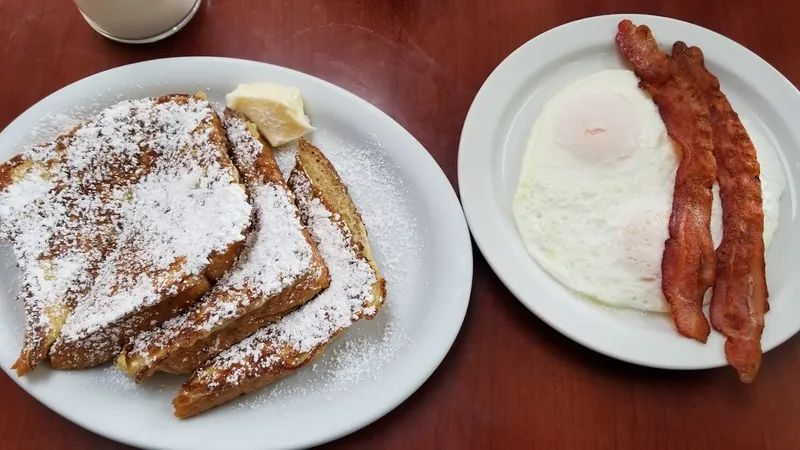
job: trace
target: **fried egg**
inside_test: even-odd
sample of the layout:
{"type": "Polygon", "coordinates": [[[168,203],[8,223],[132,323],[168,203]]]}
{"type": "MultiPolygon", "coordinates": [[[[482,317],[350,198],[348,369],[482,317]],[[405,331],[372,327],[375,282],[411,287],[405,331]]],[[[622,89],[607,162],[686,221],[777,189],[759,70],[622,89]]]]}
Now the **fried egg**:
{"type": "MultiPolygon", "coordinates": [[[[544,107],[531,132],[512,206],[514,218],[523,242],[532,258],[558,281],[577,293],[610,305],[663,313],[669,310],[661,289],[661,260],[668,231],[676,171],[681,152],[667,135],[665,126],[652,99],[638,87],[638,78],[629,70],[605,70],[577,80],[555,95],[544,107]]],[[[780,197],[787,184],[776,152],[762,136],[751,134],[762,170],[761,176],[765,218],[764,245],[769,246],[778,223],[780,197]]],[[[712,235],[717,246],[722,238],[721,205],[716,186],[712,215],[712,235]]]]}

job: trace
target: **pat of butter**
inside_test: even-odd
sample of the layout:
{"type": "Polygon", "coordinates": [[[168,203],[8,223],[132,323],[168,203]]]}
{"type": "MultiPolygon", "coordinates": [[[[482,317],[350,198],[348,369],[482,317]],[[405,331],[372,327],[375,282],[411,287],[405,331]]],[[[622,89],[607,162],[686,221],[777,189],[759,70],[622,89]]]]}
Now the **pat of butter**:
{"type": "Polygon", "coordinates": [[[228,107],[241,113],[256,125],[260,133],[274,146],[279,146],[299,138],[311,131],[314,130],[304,112],[304,106],[299,89],[291,87],[268,83],[251,83],[240,85],[225,97],[228,107]]]}

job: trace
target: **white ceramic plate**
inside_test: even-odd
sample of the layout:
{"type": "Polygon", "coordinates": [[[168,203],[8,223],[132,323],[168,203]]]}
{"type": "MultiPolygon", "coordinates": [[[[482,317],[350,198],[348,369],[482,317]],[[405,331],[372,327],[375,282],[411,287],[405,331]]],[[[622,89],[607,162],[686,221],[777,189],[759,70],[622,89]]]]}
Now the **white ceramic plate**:
{"type": "MultiPolygon", "coordinates": [[[[0,134],[0,161],[10,158],[22,145],[43,141],[70,127],[75,117],[82,118],[120,99],[205,90],[213,103],[222,104],[225,94],[242,82],[267,81],[300,87],[308,114],[318,130],[310,137],[338,168],[365,220],[379,265],[388,280],[388,302],[376,319],[358,324],[334,344],[316,364],[264,390],[183,422],[172,417],[171,401],[183,378],[162,375],[137,387],[110,366],[75,372],[52,371],[45,364],[30,376],[20,379],[10,374],[30,394],[69,420],[106,437],[140,447],[174,449],[275,449],[307,447],[340,437],[376,420],[405,400],[428,378],[445,356],[459,331],[466,311],[472,281],[472,255],[467,226],[453,188],[429,154],[406,130],[366,101],[319,79],[283,68],[255,62],[217,58],[181,58],[152,61],[118,68],[81,80],[51,95],[28,110],[0,134]]],[[[19,276],[8,247],[0,253],[0,365],[8,373],[20,347],[24,317],[15,300],[19,276]]],[[[291,149],[280,149],[279,162],[285,162],[291,149]]]]}
{"type": "Polygon", "coordinates": [[[462,203],[475,240],[487,260],[508,288],[523,304],[558,331],[587,347],[615,358],[646,366],[675,369],[700,369],[726,365],[722,337],[714,331],[705,345],[680,337],[667,314],[647,314],[605,307],[577,298],[540,268],[528,254],[518,233],[511,211],[511,204],[530,130],[546,101],[575,79],[600,70],[628,68],[614,42],[617,25],[624,18],[650,26],[657,40],[667,49],[678,39],[703,49],[709,69],[719,77],[723,89],[742,118],[769,140],[779,151],[789,184],[781,200],[779,227],[767,255],[767,272],[772,310],[767,314],[763,343],[764,350],[770,350],[796,333],[800,327],[800,278],[795,277],[800,256],[800,240],[794,238],[800,231],[796,185],[800,177],[800,130],[796,125],[800,116],[800,93],[778,72],[755,54],[725,37],[695,25],[660,17],[635,15],[614,15],[585,19],[553,29],[524,44],[499,65],[486,81],[472,104],[463,129],[458,164],[458,172],[462,203]]]}

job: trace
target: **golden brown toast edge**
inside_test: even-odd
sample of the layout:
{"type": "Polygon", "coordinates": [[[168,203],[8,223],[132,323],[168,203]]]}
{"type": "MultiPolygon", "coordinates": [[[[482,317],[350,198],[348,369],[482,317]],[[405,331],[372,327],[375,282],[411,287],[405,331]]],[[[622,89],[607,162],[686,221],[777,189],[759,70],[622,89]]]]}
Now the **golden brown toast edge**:
{"type": "Polygon", "coordinates": [[[320,259],[312,265],[303,277],[276,295],[269,298],[262,307],[254,309],[247,314],[204,336],[199,338],[195,334],[179,340],[166,351],[161,352],[157,355],[148,355],[147,359],[137,354],[131,354],[126,347],[116,359],[116,366],[138,382],[160,371],[175,374],[189,374],[205,362],[253,333],[268,323],[276,320],[305,303],[326,286],[329,281],[326,268],[320,259]]]}
{"type": "Polygon", "coordinates": [[[185,383],[173,401],[174,413],[177,418],[184,419],[194,416],[246,394],[261,389],[286,377],[309,364],[323,354],[328,345],[346,330],[342,330],[328,342],[318,346],[309,352],[289,358],[281,359],[280,364],[273,365],[268,373],[264,373],[257,377],[250,377],[234,388],[224,389],[210,389],[205,385],[198,383],[191,383],[192,379],[185,383]]]}
{"type": "MultiPolygon", "coordinates": [[[[16,371],[19,378],[36,369],[40,363],[46,359],[50,348],[57,338],[71,308],[68,299],[63,299],[61,303],[43,311],[38,311],[33,318],[26,307],[26,320],[23,343],[18,358],[10,368],[16,371]],[[48,317],[43,321],[38,320],[42,314],[48,317]]],[[[22,180],[35,168],[46,168],[45,173],[49,170],[50,160],[46,162],[35,162],[25,158],[21,153],[0,165],[0,191],[5,191],[10,185],[22,180]]],[[[27,300],[35,295],[27,290],[27,286],[23,283],[18,298],[23,304],[27,304],[27,300]]],[[[70,131],[59,136],[53,141],[56,145],[74,134],[82,125],[73,127],[70,131]]],[[[26,267],[19,267],[24,271],[26,267]]]]}
{"type": "MultiPolygon", "coordinates": [[[[285,315],[301,306],[316,295],[322,288],[318,278],[311,271],[308,276],[294,284],[291,288],[284,290],[276,297],[270,299],[265,307],[252,311],[224,328],[213,333],[205,339],[196,342],[193,346],[180,348],[158,365],[158,370],[175,374],[190,374],[205,362],[262,328],[268,323],[278,320],[285,315]],[[303,287],[313,282],[313,288],[303,287]],[[274,302],[280,303],[281,307],[276,307],[274,302]]],[[[325,280],[327,286],[327,274],[325,280]]]]}
{"type": "MultiPolygon", "coordinates": [[[[332,164],[319,149],[304,138],[300,138],[296,169],[301,167],[312,184],[315,196],[319,197],[329,210],[337,212],[345,222],[352,235],[352,240],[375,273],[378,281],[373,287],[373,294],[375,298],[385,299],[386,293],[385,281],[380,272],[373,256],[366,227],[360,214],[350,195],[347,187],[332,164]]],[[[368,319],[372,319],[375,314],[364,316],[368,319]]]]}

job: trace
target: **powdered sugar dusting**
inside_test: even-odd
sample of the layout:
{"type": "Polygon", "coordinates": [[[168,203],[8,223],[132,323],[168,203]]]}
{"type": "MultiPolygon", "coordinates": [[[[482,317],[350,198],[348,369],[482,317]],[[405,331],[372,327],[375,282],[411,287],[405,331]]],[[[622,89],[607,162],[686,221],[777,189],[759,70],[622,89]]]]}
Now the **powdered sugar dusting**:
{"type": "MultiPolygon", "coordinates": [[[[188,312],[168,321],[156,330],[142,334],[134,340],[129,356],[143,358],[148,364],[154,361],[148,356],[162,349],[173,349],[177,342],[186,342],[194,331],[209,332],[226,325],[265,304],[270,297],[279,293],[316,268],[312,264],[312,247],[302,232],[303,228],[293,198],[285,186],[263,180],[257,169],[256,160],[264,157],[263,152],[268,151],[248,131],[241,119],[233,117],[225,119],[225,127],[237,165],[242,172],[251,194],[251,201],[255,210],[255,230],[249,234],[245,247],[234,266],[203,299],[188,312]]],[[[164,359],[168,354],[161,354],[159,358],[164,359]]]]}
{"type": "Polygon", "coordinates": [[[98,111],[102,109],[99,104],[95,104],[88,107],[73,107],[66,110],[49,113],[40,118],[35,125],[31,127],[26,135],[21,136],[15,147],[22,148],[27,148],[36,146],[43,142],[55,141],[60,136],[67,133],[93,117],[98,111]]]}
{"type": "Polygon", "coordinates": [[[362,321],[358,323],[341,338],[333,343],[321,358],[292,376],[266,388],[262,391],[242,398],[238,405],[239,408],[264,410],[268,409],[280,414],[291,415],[304,407],[306,399],[311,397],[342,400],[339,394],[352,393],[368,383],[379,379],[387,365],[391,364],[400,350],[412,342],[400,323],[402,319],[395,316],[387,303],[379,315],[371,321],[362,321]]]}
{"type": "Polygon", "coordinates": [[[240,260],[236,267],[225,279],[221,289],[232,290],[250,289],[256,294],[263,296],[274,295],[303,275],[311,266],[312,248],[305,239],[296,209],[287,191],[272,184],[268,184],[253,189],[253,198],[259,221],[259,230],[251,234],[252,238],[248,242],[249,249],[240,260]]]}
{"type": "MultiPolygon", "coordinates": [[[[420,267],[409,267],[406,263],[411,256],[419,257],[422,245],[416,217],[410,213],[411,206],[406,203],[405,196],[410,188],[398,175],[398,169],[390,160],[389,155],[374,135],[362,141],[346,142],[328,135],[323,131],[317,130],[314,136],[314,142],[331,162],[347,186],[368,231],[373,250],[379,255],[378,264],[390,287],[390,296],[394,289],[400,289],[397,296],[402,297],[406,294],[406,283],[398,283],[420,267]]],[[[287,179],[293,167],[298,149],[297,143],[293,142],[277,148],[274,153],[279,166],[287,179]]],[[[426,230],[422,230],[421,234],[426,234],[426,230]]]]}
{"type": "Polygon", "coordinates": [[[92,389],[104,391],[110,394],[116,394],[114,401],[124,405],[126,401],[136,400],[151,403],[148,407],[148,412],[153,415],[162,414],[171,417],[171,406],[168,400],[180,386],[180,378],[169,375],[152,377],[146,385],[138,384],[124,373],[113,366],[109,365],[93,370],[68,373],[72,375],[84,375],[90,380],[92,389]]]}
{"type": "Polygon", "coordinates": [[[252,250],[242,258],[237,270],[231,271],[225,280],[223,289],[239,289],[250,288],[256,293],[266,297],[277,293],[307,272],[311,266],[312,250],[304,235],[297,208],[293,202],[293,198],[285,186],[264,179],[264,175],[257,172],[257,158],[264,158],[263,153],[272,151],[262,147],[261,143],[247,130],[244,121],[237,117],[230,117],[225,120],[227,135],[232,144],[234,156],[238,166],[245,174],[246,181],[253,194],[259,229],[254,238],[252,250]]]}
{"type": "Polygon", "coordinates": [[[0,333],[4,330],[13,330],[3,337],[3,342],[10,345],[15,349],[21,348],[22,343],[22,324],[25,324],[24,312],[18,303],[10,301],[20,293],[21,273],[14,263],[15,259],[11,245],[0,242],[0,261],[4,261],[0,266],[0,333]]]}
{"type": "MultiPolygon", "coordinates": [[[[261,391],[244,397],[239,402],[240,407],[247,408],[268,409],[276,414],[289,415],[308,405],[306,399],[333,396],[341,400],[337,393],[354,393],[369,381],[378,379],[383,372],[412,341],[408,334],[408,329],[414,321],[409,296],[414,295],[421,272],[422,250],[425,243],[425,234],[418,227],[412,205],[405,200],[409,189],[399,175],[399,171],[381,144],[373,136],[362,140],[342,140],[327,134],[318,128],[312,139],[336,168],[360,212],[369,234],[370,242],[380,270],[387,282],[387,301],[376,317],[369,321],[360,321],[332,344],[322,357],[311,366],[261,391]]],[[[297,148],[296,144],[287,144],[276,149],[276,159],[287,177],[294,164],[297,148]]]]}
{"type": "Polygon", "coordinates": [[[275,151],[275,157],[279,168],[283,174],[284,178],[288,180],[290,174],[295,165],[296,157],[299,147],[298,141],[293,141],[277,148],[275,151]]]}
{"type": "MultiPolygon", "coordinates": [[[[243,397],[235,403],[244,408],[258,408],[258,414],[267,417],[295,416],[321,399],[336,401],[338,405],[359,391],[368,381],[380,378],[410,343],[409,332],[418,321],[415,295],[420,292],[422,255],[426,242],[425,232],[416,224],[417,206],[411,199],[415,196],[401,178],[402,170],[395,166],[390,155],[373,136],[354,137],[350,129],[342,132],[341,127],[317,124],[314,140],[336,167],[361,213],[368,230],[372,247],[382,273],[387,278],[388,297],[387,302],[373,321],[360,321],[333,343],[315,364],[263,390],[243,397]]],[[[276,149],[276,158],[281,169],[290,169],[294,164],[293,143],[276,149]]],[[[103,369],[96,376],[98,385],[104,378],[119,376],[119,381],[130,383],[123,375],[109,369],[107,374],[103,369]]],[[[139,386],[139,392],[162,391],[152,380],[139,386]]],[[[157,403],[168,405],[174,389],[166,388],[157,403]]],[[[125,389],[114,383],[106,383],[108,391],[121,391],[125,389]]]]}
{"type": "Polygon", "coordinates": [[[240,117],[235,114],[228,111],[224,118],[224,125],[227,137],[231,144],[233,156],[239,169],[244,171],[246,180],[249,185],[258,186],[264,183],[257,171],[256,160],[264,157],[265,148],[261,141],[248,130],[246,122],[240,117]]]}
{"type": "Polygon", "coordinates": [[[299,354],[306,353],[331,340],[337,333],[349,327],[365,314],[364,308],[375,301],[372,294],[372,287],[377,281],[375,273],[364,259],[358,257],[347,228],[343,221],[335,215],[314,195],[310,183],[303,173],[295,171],[289,179],[289,183],[296,197],[298,206],[309,230],[328,269],[331,280],[329,287],[296,311],[269,325],[238,344],[223,352],[206,368],[197,373],[197,379],[211,386],[217,383],[235,385],[252,376],[256,376],[280,360],[283,349],[288,348],[299,354]],[[225,380],[218,380],[217,373],[225,373],[225,380]]]}
{"type": "Polygon", "coordinates": [[[362,141],[343,141],[328,135],[324,132],[316,131],[315,143],[332,163],[347,186],[350,194],[360,213],[369,234],[369,238],[378,261],[379,268],[386,279],[390,297],[388,303],[393,304],[393,298],[405,298],[411,285],[401,282],[419,270],[419,263],[409,263],[418,260],[427,230],[419,230],[415,214],[410,213],[414,206],[407,203],[406,198],[410,188],[398,174],[399,170],[392,162],[386,151],[374,135],[362,141]]]}
{"type": "Polygon", "coordinates": [[[349,232],[341,219],[331,213],[319,199],[313,196],[311,187],[306,177],[298,172],[290,176],[290,183],[307,226],[330,273],[331,282],[329,287],[301,309],[267,328],[273,333],[271,337],[280,345],[289,345],[301,352],[308,352],[320,344],[328,341],[337,332],[350,326],[360,317],[366,314],[365,307],[373,302],[372,287],[377,280],[374,272],[367,262],[357,257],[351,243],[349,232]]]}
{"type": "MultiPolygon", "coordinates": [[[[174,294],[175,286],[187,275],[197,275],[207,267],[211,253],[224,251],[233,243],[244,239],[242,232],[249,225],[251,209],[241,186],[234,184],[232,168],[222,163],[219,146],[213,142],[210,128],[196,129],[211,118],[211,111],[206,102],[190,101],[187,108],[173,103],[163,103],[154,108],[137,111],[133,118],[143,124],[142,131],[124,129],[132,125],[112,123],[110,133],[115,137],[120,132],[143,133],[147,148],[160,154],[153,170],[141,181],[122,192],[119,214],[122,225],[117,250],[102,263],[90,295],[78,304],[62,330],[62,340],[81,340],[101,327],[137,310],[155,304],[165,295],[174,294]]],[[[112,108],[110,112],[120,118],[128,117],[129,112],[112,108]]],[[[125,147],[130,141],[122,140],[113,144],[118,147],[125,147]]]]}
{"type": "Polygon", "coordinates": [[[215,116],[206,102],[192,99],[161,101],[145,99],[119,102],[56,142],[28,149],[10,163],[13,185],[0,196],[0,237],[11,240],[24,275],[21,291],[28,317],[26,347],[41,345],[42,333],[49,333],[54,321],[62,322],[69,308],[76,307],[62,330],[64,340],[79,340],[97,328],[157,300],[181,280],[181,273],[195,274],[205,269],[211,252],[224,250],[233,242],[244,239],[242,232],[249,222],[250,208],[243,189],[234,183],[234,173],[219,144],[215,143],[208,130],[215,116]]]}
{"type": "Polygon", "coordinates": [[[110,366],[108,366],[102,369],[101,376],[96,377],[99,385],[109,390],[129,393],[130,392],[138,391],[140,388],[135,381],[128,377],[122,372],[110,366]]]}
{"type": "MultiPolygon", "coordinates": [[[[329,379],[325,384],[333,389],[342,389],[346,387],[357,385],[377,379],[380,373],[378,369],[391,362],[394,357],[396,351],[409,343],[410,339],[398,324],[390,318],[381,324],[382,328],[377,337],[373,334],[361,329],[351,331],[347,339],[342,341],[341,345],[335,347],[330,350],[330,357],[316,364],[329,373],[329,379]]],[[[313,370],[318,371],[319,367],[312,367],[313,370]]]]}

